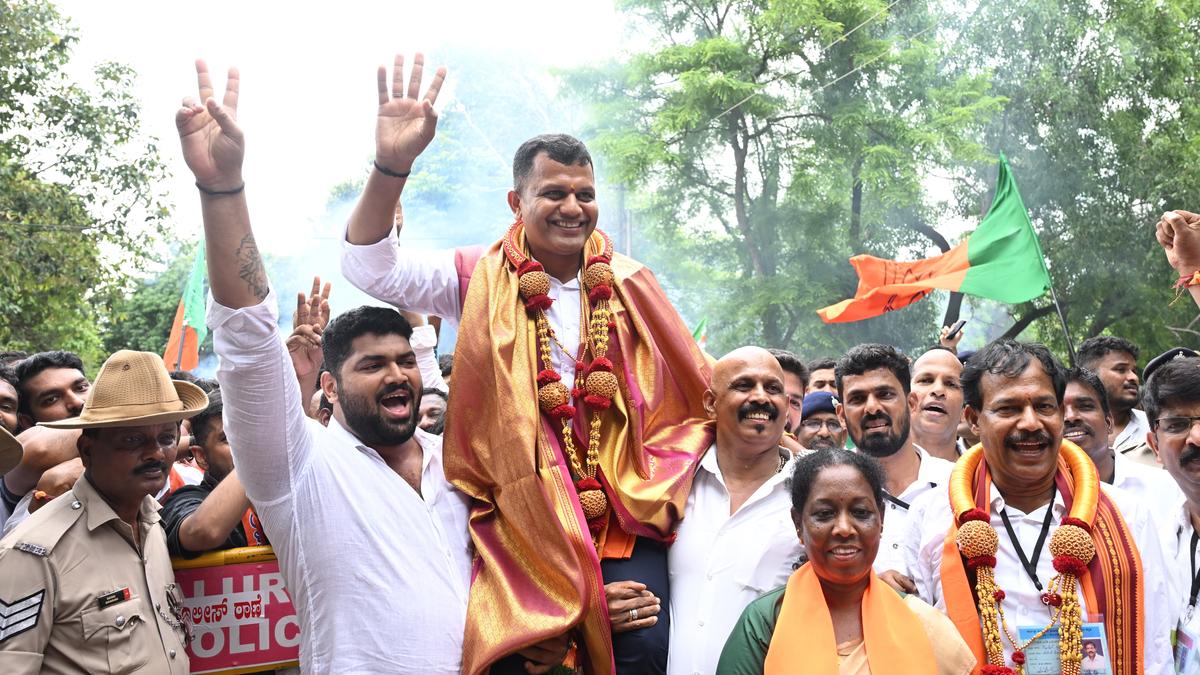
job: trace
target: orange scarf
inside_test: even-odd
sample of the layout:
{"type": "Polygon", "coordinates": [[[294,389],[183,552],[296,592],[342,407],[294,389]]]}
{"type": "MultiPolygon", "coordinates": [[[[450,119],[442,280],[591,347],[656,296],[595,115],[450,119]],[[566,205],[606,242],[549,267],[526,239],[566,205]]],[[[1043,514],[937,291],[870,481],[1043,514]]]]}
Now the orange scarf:
{"type": "MultiPolygon", "coordinates": [[[[1092,538],[1097,552],[1084,575],[1079,578],[1079,585],[1088,614],[1103,614],[1114,675],[1140,675],[1143,671],[1145,640],[1141,561],[1133,536],[1115,504],[1101,490],[1092,529],[1092,538]]],[[[982,665],[987,663],[974,591],[957,545],[957,523],[952,520],[942,551],[941,582],[947,613],[980,664],[973,673],[982,673],[982,665]]],[[[978,508],[988,512],[991,500],[991,480],[985,459],[977,469],[975,501],[978,508]]],[[[1055,483],[1069,513],[1072,505],[1074,489],[1070,470],[1060,453],[1055,483]]]]}
{"type": "MultiPolygon", "coordinates": [[[[814,675],[836,675],[839,671],[837,647],[832,620],[819,579],[811,564],[806,564],[790,576],[765,661],[763,675],[782,675],[796,673],[810,673],[814,675]]],[[[903,599],[872,572],[861,602],[863,639],[871,672],[894,675],[937,674],[937,667],[933,648],[920,620],[905,604],[903,599]]]]}

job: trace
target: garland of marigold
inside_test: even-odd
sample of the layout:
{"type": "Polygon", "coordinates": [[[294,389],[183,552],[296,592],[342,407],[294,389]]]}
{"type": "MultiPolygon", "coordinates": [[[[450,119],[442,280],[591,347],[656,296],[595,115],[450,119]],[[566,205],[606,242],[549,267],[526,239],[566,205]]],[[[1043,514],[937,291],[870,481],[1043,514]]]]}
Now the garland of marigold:
{"type": "Polygon", "coordinates": [[[570,462],[581,507],[594,538],[607,523],[608,499],[596,476],[599,460],[601,413],[609,408],[620,391],[611,360],[607,358],[612,315],[610,304],[615,279],[611,266],[613,246],[610,238],[600,230],[595,231],[602,239],[602,252],[587,259],[583,271],[583,285],[588,294],[588,302],[584,303],[583,344],[577,357],[574,388],[570,390],[552,366],[551,345],[554,336],[546,315],[553,302],[549,295],[551,278],[542,265],[525,254],[519,241],[522,224],[519,220],[509,230],[503,242],[505,254],[516,269],[521,297],[526,311],[535,324],[540,365],[537,377],[539,406],[542,412],[560,421],[564,453],[570,462]],[[581,399],[592,409],[586,453],[581,460],[575,444],[572,423],[577,410],[571,401],[581,399]],[[592,357],[590,364],[583,360],[589,351],[592,357]]]}
{"type": "Polygon", "coordinates": [[[1050,582],[1041,600],[1051,608],[1051,619],[1048,625],[1024,643],[1018,642],[1009,629],[1003,610],[1004,591],[996,585],[994,573],[1000,537],[991,525],[989,512],[975,503],[974,479],[984,455],[982,445],[977,444],[960,458],[951,476],[949,487],[950,502],[958,525],[957,544],[968,568],[976,571],[976,591],[987,663],[980,671],[985,675],[1024,675],[1025,651],[1031,644],[1042,637],[1058,623],[1060,668],[1063,675],[1080,675],[1082,659],[1082,617],[1077,594],[1078,581],[1096,553],[1090,531],[1096,515],[1100,491],[1098,474],[1085,452],[1073,444],[1064,442],[1059,450],[1072,476],[1075,494],[1070,512],[1051,536],[1049,547],[1057,574],[1050,582]],[[1012,667],[1005,666],[1002,633],[1013,647],[1012,667]]]}

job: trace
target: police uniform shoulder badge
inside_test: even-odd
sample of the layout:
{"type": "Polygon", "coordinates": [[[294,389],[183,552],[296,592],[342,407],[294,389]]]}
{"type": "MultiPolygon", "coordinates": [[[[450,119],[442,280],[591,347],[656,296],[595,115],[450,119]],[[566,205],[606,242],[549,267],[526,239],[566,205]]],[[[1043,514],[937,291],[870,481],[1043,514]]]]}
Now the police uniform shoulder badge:
{"type": "Polygon", "coordinates": [[[12,637],[25,632],[35,627],[38,623],[45,595],[44,589],[9,603],[0,597],[0,644],[12,637]]]}

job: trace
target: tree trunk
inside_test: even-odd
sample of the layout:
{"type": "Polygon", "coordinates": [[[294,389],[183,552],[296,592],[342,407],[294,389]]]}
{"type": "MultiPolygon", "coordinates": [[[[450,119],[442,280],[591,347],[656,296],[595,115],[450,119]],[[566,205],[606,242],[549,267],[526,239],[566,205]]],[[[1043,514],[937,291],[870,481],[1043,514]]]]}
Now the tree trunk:
{"type": "Polygon", "coordinates": [[[1014,339],[1034,321],[1045,316],[1051,315],[1055,312],[1055,308],[1053,304],[1048,305],[1036,308],[1026,314],[1016,321],[1001,337],[1004,338],[1014,339]]]}

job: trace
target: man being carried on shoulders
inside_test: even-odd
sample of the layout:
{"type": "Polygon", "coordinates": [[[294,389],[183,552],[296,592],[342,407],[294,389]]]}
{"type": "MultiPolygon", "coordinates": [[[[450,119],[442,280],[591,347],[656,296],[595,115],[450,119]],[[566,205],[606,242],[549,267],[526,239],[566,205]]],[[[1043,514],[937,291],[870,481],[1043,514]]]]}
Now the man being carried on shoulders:
{"type": "Polygon", "coordinates": [[[1171,672],[1168,607],[1171,603],[1159,541],[1148,512],[1119,490],[1102,488],[1095,466],[1081,448],[1062,439],[1065,370],[1044,346],[1000,339],[984,347],[967,362],[962,378],[969,420],[982,441],[959,459],[947,489],[927,494],[913,504],[909,531],[904,536],[906,559],[921,598],[947,612],[987,673],[1011,673],[1028,660],[1063,656],[1055,672],[1078,673],[1083,656],[1082,634],[1086,630],[1104,635],[1114,675],[1171,672]]]}
{"type": "Polygon", "coordinates": [[[401,59],[397,59],[390,95],[385,71],[380,71],[375,166],[347,228],[342,272],[356,286],[386,303],[460,323],[445,436],[447,478],[472,497],[471,533],[477,552],[463,656],[464,673],[544,671],[560,663],[571,639],[577,641],[579,664],[588,672],[609,673],[615,666],[651,673],[665,670],[669,605],[666,546],[684,510],[696,458],[713,442],[701,401],[709,379],[708,363],[648,269],[614,252],[610,238],[597,228],[599,210],[591,158],[582,142],[562,134],[536,136],[517,149],[508,201],[516,222],[488,250],[398,251],[392,222],[406,177],[434,134],[436,116],[430,104],[416,101],[423,63],[417,58],[405,97],[401,59]],[[640,582],[661,601],[664,611],[653,627],[613,635],[603,585],[624,581],[640,582]]]}

